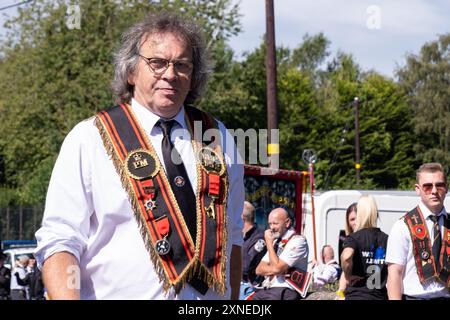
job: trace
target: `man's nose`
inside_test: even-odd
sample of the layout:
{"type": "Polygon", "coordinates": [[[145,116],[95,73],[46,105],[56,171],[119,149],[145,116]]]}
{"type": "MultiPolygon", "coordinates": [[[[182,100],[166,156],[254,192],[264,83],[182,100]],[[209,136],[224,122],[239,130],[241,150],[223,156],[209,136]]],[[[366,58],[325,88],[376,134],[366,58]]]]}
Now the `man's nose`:
{"type": "Polygon", "coordinates": [[[438,191],[436,186],[433,182],[431,191],[433,194],[438,193],[438,191]]]}
{"type": "Polygon", "coordinates": [[[176,78],[177,76],[177,75],[174,64],[169,62],[168,67],[163,74],[163,78],[167,79],[168,80],[172,80],[176,78]]]}

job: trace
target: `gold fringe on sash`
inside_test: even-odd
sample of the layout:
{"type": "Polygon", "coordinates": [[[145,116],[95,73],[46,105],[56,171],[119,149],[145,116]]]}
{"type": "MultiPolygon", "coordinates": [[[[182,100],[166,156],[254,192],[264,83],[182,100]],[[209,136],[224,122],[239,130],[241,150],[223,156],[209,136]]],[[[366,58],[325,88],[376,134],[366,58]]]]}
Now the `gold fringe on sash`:
{"type": "Polygon", "coordinates": [[[156,272],[160,281],[163,285],[163,289],[166,295],[171,285],[169,280],[168,282],[169,277],[166,273],[161,260],[155,249],[151,239],[147,224],[140,212],[140,208],[135,193],[128,176],[125,172],[123,164],[116,152],[113,145],[112,140],[99,117],[96,115],[94,123],[98,129],[102,140],[108,155],[109,155],[120,178],[123,187],[127,193],[136,220],[142,237],[144,241],[145,248],[150,253],[150,257],[156,272]]]}

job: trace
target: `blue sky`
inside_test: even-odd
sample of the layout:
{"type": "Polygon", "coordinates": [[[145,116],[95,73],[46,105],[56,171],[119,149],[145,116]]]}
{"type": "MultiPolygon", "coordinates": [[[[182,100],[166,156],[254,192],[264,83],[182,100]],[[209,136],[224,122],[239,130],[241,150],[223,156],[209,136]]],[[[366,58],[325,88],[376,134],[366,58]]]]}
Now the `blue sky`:
{"type": "MultiPolygon", "coordinates": [[[[294,48],[302,41],[303,36],[307,33],[311,35],[323,32],[331,42],[330,50],[334,54],[339,50],[353,54],[356,60],[364,70],[372,69],[388,76],[393,76],[395,67],[404,65],[406,53],[418,53],[424,43],[437,39],[438,35],[450,32],[450,0],[444,0],[331,0],[274,0],[276,45],[294,48]]],[[[244,51],[250,51],[259,46],[265,31],[265,0],[235,0],[241,6],[243,32],[229,41],[231,46],[235,51],[238,59],[244,51]]]]}
{"type": "MultiPolygon", "coordinates": [[[[330,50],[334,54],[339,50],[353,54],[356,60],[364,70],[373,69],[387,76],[393,76],[394,68],[404,65],[406,53],[418,53],[424,43],[437,39],[437,35],[450,32],[450,0],[288,0],[274,0],[276,45],[294,48],[302,41],[303,36],[307,33],[311,35],[323,32],[331,42],[330,50]]],[[[243,32],[231,38],[229,43],[236,53],[235,58],[240,59],[244,51],[251,51],[260,45],[265,31],[265,0],[233,0],[234,3],[240,3],[243,32]]],[[[24,0],[0,0],[0,7],[20,2],[24,0]]],[[[12,15],[16,13],[15,8],[0,12],[12,15]]],[[[6,20],[0,14],[0,25],[6,20]]],[[[0,27],[0,37],[3,31],[0,27]]]]}

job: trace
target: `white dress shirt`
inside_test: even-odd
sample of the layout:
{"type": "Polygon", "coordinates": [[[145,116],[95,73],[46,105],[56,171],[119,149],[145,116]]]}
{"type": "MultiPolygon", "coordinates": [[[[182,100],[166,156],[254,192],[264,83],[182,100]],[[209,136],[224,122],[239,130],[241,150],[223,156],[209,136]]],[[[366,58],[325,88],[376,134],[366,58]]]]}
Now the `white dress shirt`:
{"type": "Polygon", "coordinates": [[[18,273],[18,275],[21,280],[25,280],[27,273],[26,268],[21,265],[17,265],[19,266],[14,267],[11,273],[10,289],[13,290],[26,290],[27,288],[27,286],[22,285],[18,283],[17,278],[15,274],[18,273]]]}
{"type": "MultiPolygon", "coordinates": [[[[403,294],[415,297],[424,298],[450,297],[450,295],[444,285],[436,281],[432,281],[423,285],[421,284],[418,276],[413,253],[413,245],[409,230],[403,219],[401,219],[395,222],[389,234],[386,256],[386,263],[393,263],[405,266],[405,270],[403,278],[403,294]]],[[[429,217],[433,214],[421,201],[419,207],[423,215],[430,236],[431,246],[433,243],[433,223],[429,217]]],[[[443,220],[441,216],[439,220],[441,230],[441,234],[443,234],[443,220]]],[[[439,215],[448,215],[444,207],[439,215]]]]}
{"type": "MultiPolygon", "coordinates": [[[[309,250],[307,241],[305,237],[301,235],[297,235],[291,236],[295,231],[294,229],[290,229],[283,235],[282,240],[290,239],[286,244],[280,255],[278,255],[279,259],[286,263],[290,267],[294,267],[307,271],[308,256],[309,250]]],[[[285,280],[285,275],[280,275],[275,277],[271,276],[266,276],[263,286],[270,287],[283,287],[292,288],[285,280]]],[[[264,256],[261,261],[270,262],[269,253],[268,251],[264,256]]]]}
{"type": "MultiPolygon", "coordinates": [[[[36,233],[38,247],[35,253],[39,268],[54,253],[65,251],[72,253],[79,261],[81,278],[81,299],[228,299],[231,292],[229,284],[229,258],[227,262],[226,277],[227,292],[224,297],[210,289],[204,297],[187,284],[176,297],[173,288],[165,295],[142,238],[126,192],[122,187],[120,179],[104,147],[101,137],[92,117],[76,125],[65,139],[53,171],[48,191],[42,226],[36,233]]],[[[227,219],[228,233],[227,256],[230,257],[232,245],[242,246],[242,222],[241,215],[244,200],[243,171],[242,161],[236,161],[234,140],[221,122],[218,127],[226,141],[224,152],[229,178],[229,197],[227,203],[227,219]]],[[[160,118],[132,99],[132,109],[141,126],[148,136],[163,166],[161,144],[163,136],[160,128],[154,125],[160,118]]],[[[173,129],[171,138],[185,165],[194,193],[197,189],[197,181],[194,157],[190,136],[179,137],[173,129]]],[[[174,118],[183,128],[187,128],[184,117],[184,107],[174,118]]]]}

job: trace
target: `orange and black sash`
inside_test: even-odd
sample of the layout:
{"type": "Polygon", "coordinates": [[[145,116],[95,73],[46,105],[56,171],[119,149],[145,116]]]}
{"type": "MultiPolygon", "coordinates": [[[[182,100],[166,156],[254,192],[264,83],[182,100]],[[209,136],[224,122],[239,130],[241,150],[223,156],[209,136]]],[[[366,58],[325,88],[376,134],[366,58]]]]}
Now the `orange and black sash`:
{"type": "Polygon", "coordinates": [[[407,226],[411,236],[413,248],[413,253],[416,267],[419,279],[422,284],[430,280],[435,280],[441,282],[448,288],[450,288],[450,219],[448,216],[444,221],[444,235],[440,255],[440,265],[442,266],[440,270],[437,269],[435,259],[432,253],[432,247],[428,230],[422,213],[419,207],[417,207],[406,214],[403,218],[407,226]]]}
{"type": "Polygon", "coordinates": [[[183,211],[183,204],[177,202],[160,160],[145,132],[141,127],[129,105],[123,104],[98,113],[95,122],[107,150],[121,179],[122,185],[127,192],[146,247],[150,254],[153,264],[165,291],[173,287],[178,294],[186,283],[196,278],[206,283],[208,287],[222,294],[226,291],[225,278],[227,237],[226,222],[226,206],[228,178],[220,141],[216,141],[208,146],[201,141],[205,130],[217,128],[217,123],[212,117],[201,111],[192,107],[185,109],[186,117],[192,139],[192,144],[196,160],[197,181],[196,202],[196,212],[188,213],[183,211]],[[184,214],[197,214],[197,230],[196,239],[192,239],[184,219],[184,214]],[[164,239],[170,243],[170,252],[162,254],[156,247],[157,243],[164,239]],[[193,131],[199,124],[194,121],[201,121],[202,135],[193,131]]]}

